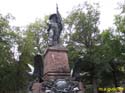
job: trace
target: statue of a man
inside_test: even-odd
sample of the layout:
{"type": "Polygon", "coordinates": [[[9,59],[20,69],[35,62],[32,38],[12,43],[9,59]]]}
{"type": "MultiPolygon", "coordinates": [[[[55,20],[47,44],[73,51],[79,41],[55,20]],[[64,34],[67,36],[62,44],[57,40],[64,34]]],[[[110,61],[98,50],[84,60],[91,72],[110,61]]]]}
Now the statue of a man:
{"type": "Polygon", "coordinates": [[[60,15],[58,11],[58,6],[57,9],[57,13],[55,14],[50,15],[49,19],[49,23],[48,26],[49,24],[48,28],[47,32],[48,30],[48,36],[49,46],[54,46],[58,44],[59,44],[60,35],[63,27],[62,22],[61,16],[60,15]]]}

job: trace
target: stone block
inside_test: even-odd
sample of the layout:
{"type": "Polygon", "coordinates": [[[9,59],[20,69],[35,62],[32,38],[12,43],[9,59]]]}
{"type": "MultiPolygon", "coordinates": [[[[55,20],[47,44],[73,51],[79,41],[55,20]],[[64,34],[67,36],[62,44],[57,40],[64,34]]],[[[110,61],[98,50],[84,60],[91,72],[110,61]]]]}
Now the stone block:
{"type": "Polygon", "coordinates": [[[47,49],[44,55],[44,72],[43,72],[45,77],[44,78],[48,76],[54,77],[61,76],[59,77],[64,76],[69,76],[70,70],[68,61],[67,50],[66,48],[59,48],[55,47],[57,48],[53,47],[51,47],[47,49]]]}

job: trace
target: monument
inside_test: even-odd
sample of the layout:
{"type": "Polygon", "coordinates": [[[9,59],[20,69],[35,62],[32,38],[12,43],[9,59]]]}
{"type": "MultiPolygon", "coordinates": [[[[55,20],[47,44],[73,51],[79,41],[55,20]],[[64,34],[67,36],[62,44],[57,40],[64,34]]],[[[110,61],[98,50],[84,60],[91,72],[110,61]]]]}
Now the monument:
{"type": "Polygon", "coordinates": [[[68,56],[67,54],[68,50],[62,45],[60,43],[60,35],[63,28],[62,19],[58,10],[58,6],[57,5],[57,10],[55,14],[50,15],[49,20],[48,27],[47,32],[48,30],[48,46],[46,50],[45,50],[43,62],[43,74],[42,78],[43,82],[33,84],[32,89],[33,87],[33,93],[84,93],[82,89],[82,84],[80,82],[73,80],[73,79],[70,75],[70,69],[68,60],[68,56]],[[35,88],[36,87],[38,88],[35,88]]]}

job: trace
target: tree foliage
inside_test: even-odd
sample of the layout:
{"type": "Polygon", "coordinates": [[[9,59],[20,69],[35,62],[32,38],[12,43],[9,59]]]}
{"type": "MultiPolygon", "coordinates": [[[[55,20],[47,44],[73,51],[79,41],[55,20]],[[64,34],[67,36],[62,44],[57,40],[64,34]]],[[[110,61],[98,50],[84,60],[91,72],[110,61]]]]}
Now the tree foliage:
{"type": "Polygon", "coordinates": [[[123,78],[125,74],[123,69],[125,63],[124,54],[123,49],[124,51],[124,29],[125,31],[124,24],[124,16],[119,16],[118,14],[115,18],[115,21],[116,29],[112,28],[105,29],[102,33],[98,28],[99,24],[99,16],[100,12],[98,10],[98,5],[97,3],[96,7],[85,3],[85,5],[78,7],[72,11],[66,19],[65,22],[68,35],[67,33],[66,37],[68,38],[66,42],[67,42],[67,47],[70,51],[69,52],[69,57],[71,64],[74,64],[74,75],[76,75],[76,77],[79,73],[83,73],[87,72],[90,74],[82,76],[82,80],[87,84],[92,84],[93,86],[93,93],[97,93],[97,87],[104,87],[113,86],[117,87],[121,85],[120,82],[121,82],[125,79],[123,78]]]}

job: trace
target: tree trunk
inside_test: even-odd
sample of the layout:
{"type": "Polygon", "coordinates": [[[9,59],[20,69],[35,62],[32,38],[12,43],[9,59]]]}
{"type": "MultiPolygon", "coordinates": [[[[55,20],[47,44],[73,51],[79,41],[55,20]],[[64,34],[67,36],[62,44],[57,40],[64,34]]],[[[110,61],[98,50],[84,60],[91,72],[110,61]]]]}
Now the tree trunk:
{"type": "Polygon", "coordinates": [[[117,76],[116,72],[114,71],[112,71],[114,80],[114,84],[116,88],[119,87],[120,87],[118,83],[117,76]]]}
{"type": "Polygon", "coordinates": [[[97,86],[97,81],[94,77],[92,81],[93,85],[93,93],[98,93],[97,86]]]}

